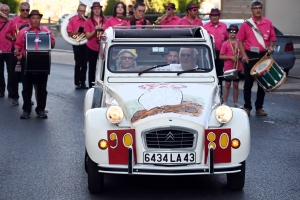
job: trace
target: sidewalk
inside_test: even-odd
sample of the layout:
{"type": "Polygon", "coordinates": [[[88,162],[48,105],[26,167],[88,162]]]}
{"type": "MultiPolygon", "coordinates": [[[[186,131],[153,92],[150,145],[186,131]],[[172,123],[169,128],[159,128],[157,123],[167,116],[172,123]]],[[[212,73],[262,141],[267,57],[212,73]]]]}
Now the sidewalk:
{"type": "Polygon", "coordinates": [[[72,51],[63,50],[59,50],[55,49],[51,51],[51,61],[52,63],[63,64],[75,66],[74,55],[72,51]]]}

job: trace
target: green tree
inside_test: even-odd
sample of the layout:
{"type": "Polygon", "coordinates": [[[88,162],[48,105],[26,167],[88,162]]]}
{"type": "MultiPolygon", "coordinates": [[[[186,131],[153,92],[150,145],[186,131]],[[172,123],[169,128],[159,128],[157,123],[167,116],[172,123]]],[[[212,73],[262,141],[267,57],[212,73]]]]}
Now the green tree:
{"type": "Polygon", "coordinates": [[[0,3],[5,4],[7,4],[8,5],[10,9],[10,13],[17,13],[19,8],[19,4],[20,4],[19,0],[0,0],[0,3]]]}
{"type": "Polygon", "coordinates": [[[121,2],[118,0],[108,0],[106,4],[105,10],[104,11],[104,15],[107,16],[112,16],[113,14],[114,7],[116,3],[121,2]]]}

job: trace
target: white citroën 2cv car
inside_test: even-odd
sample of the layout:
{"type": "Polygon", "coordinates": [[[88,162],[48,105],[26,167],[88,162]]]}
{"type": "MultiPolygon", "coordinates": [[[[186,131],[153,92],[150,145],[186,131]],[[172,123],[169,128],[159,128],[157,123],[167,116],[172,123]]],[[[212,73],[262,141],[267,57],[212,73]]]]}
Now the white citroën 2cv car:
{"type": "Polygon", "coordinates": [[[88,174],[88,188],[91,193],[101,193],[104,188],[104,178],[106,174],[151,175],[176,176],[218,174],[227,174],[227,188],[234,190],[243,190],[245,179],[245,161],[249,154],[250,148],[250,129],[248,117],[244,110],[227,106],[221,104],[220,90],[214,64],[215,55],[213,38],[201,27],[180,27],[174,28],[143,26],[142,29],[111,27],[106,30],[101,38],[99,57],[96,73],[95,86],[87,91],[84,103],[84,128],[86,152],[85,157],[85,168],[88,174]]]}

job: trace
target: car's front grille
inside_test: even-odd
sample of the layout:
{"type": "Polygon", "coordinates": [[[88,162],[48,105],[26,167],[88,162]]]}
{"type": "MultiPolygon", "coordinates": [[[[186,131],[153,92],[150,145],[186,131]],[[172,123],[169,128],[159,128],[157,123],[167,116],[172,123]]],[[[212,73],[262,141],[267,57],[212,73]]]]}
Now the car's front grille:
{"type": "Polygon", "coordinates": [[[173,129],[168,128],[166,129],[160,129],[152,130],[145,132],[144,136],[144,140],[147,148],[172,149],[183,148],[193,148],[196,136],[196,131],[185,129],[187,130],[183,130],[173,129]]]}

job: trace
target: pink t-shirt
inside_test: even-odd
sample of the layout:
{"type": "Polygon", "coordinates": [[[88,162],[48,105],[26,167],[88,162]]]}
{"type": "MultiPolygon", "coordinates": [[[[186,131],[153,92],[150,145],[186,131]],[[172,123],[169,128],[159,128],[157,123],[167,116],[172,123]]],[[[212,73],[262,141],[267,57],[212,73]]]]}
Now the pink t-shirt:
{"type": "Polygon", "coordinates": [[[177,25],[179,20],[181,19],[177,16],[175,15],[170,19],[168,19],[168,17],[161,21],[160,25],[177,25]]]}
{"type": "MultiPolygon", "coordinates": [[[[98,51],[99,49],[99,44],[97,40],[97,35],[96,33],[89,39],[88,40],[86,44],[89,48],[95,51],[98,51]]],[[[84,32],[88,32],[90,33],[94,31],[96,26],[98,25],[97,21],[90,18],[86,21],[84,28],[84,32]]],[[[104,27],[107,20],[106,18],[103,19],[103,21],[101,17],[100,18],[99,23],[102,23],[102,27],[104,27]]]]}
{"type": "Polygon", "coordinates": [[[108,21],[105,22],[105,26],[102,28],[105,30],[110,27],[117,26],[130,26],[130,22],[129,21],[120,19],[116,17],[112,17],[106,20],[108,21]]]}
{"type": "Polygon", "coordinates": [[[71,18],[68,24],[67,31],[68,33],[72,32],[77,31],[79,27],[84,27],[85,23],[86,20],[85,20],[81,18],[77,15],[78,16],[73,16],[75,17],[71,18]]]}
{"type": "Polygon", "coordinates": [[[187,16],[185,16],[178,20],[178,25],[197,25],[201,26],[203,25],[202,21],[198,18],[195,18],[192,24],[190,21],[189,21],[187,16]]]}
{"type": "MultiPolygon", "coordinates": [[[[243,41],[245,46],[245,50],[250,50],[250,47],[259,47],[260,52],[264,52],[265,50],[263,47],[257,40],[254,33],[253,34],[253,30],[245,21],[241,26],[238,32],[237,37],[240,41],[243,41]]],[[[274,42],[276,39],[276,37],[274,29],[271,21],[268,19],[264,17],[262,17],[260,25],[259,23],[258,25],[254,19],[255,18],[252,18],[260,32],[263,34],[263,38],[266,46],[267,47],[272,40],[274,42]]]]}
{"type": "Polygon", "coordinates": [[[214,36],[215,44],[216,51],[220,51],[221,49],[221,47],[224,41],[228,40],[229,38],[227,30],[227,28],[226,24],[222,22],[218,22],[218,25],[215,25],[211,23],[213,22],[209,22],[204,25],[203,26],[209,34],[214,36]]]}
{"type": "MultiPolygon", "coordinates": [[[[40,27],[37,29],[35,29],[31,27],[29,29],[27,28],[23,28],[19,33],[16,41],[14,45],[14,47],[20,49],[20,52],[24,57],[25,53],[25,32],[35,32],[37,33],[41,31],[42,32],[50,32],[50,37],[51,41],[55,42],[55,39],[53,34],[51,30],[50,30],[46,27],[40,27]]],[[[36,49],[38,50],[38,43],[37,41],[36,49]]]]}
{"type": "MultiPolygon", "coordinates": [[[[142,24],[143,26],[144,20],[143,18],[138,21],[136,21],[136,29],[141,29],[142,24]]],[[[146,25],[150,24],[149,20],[146,20],[146,25]]]]}
{"type": "MultiPolygon", "coordinates": [[[[234,55],[232,51],[232,49],[230,45],[230,43],[228,40],[223,43],[221,48],[220,55],[231,56],[233,56],[234,55]]],[[[234,62],[231,60],[224,60],[224,71],[226,71],[234,68],[234,62]]],[[[238,64],[238,68],[237,66],[238,71],[241,71],[242,69],[242,63],[239,59],[238,64]]],[[[237,41],[233,43],[232,44],[234,51],[237,46],[236,42],[239,42],[237,41]]]]}
{"type": "Polygon", "coordinates": [[[1,18],[0,21],[0,29],[3,29],[0,32],[0,51],[5,52],[11,52],[12,46],[12,41],[9,40],[5,38],[6,29],[8,26],[8,24],[9,22],[1,18]]]}
{"type": "MultiPolygon", "coordinates": [[[[18,16],[14,18],[10,20],[10,21],[6,29],[6,31],[5,35],[8,36],[15,36],[16,30],[16,29],[19,30],[20,26],[24,25],[25,24],[30,24],[29,19],[26,19],[23,21],[20,16],[18,16]]],[[[13,41],[12,43],[13,45],[15,41],[13,41]]]]}

